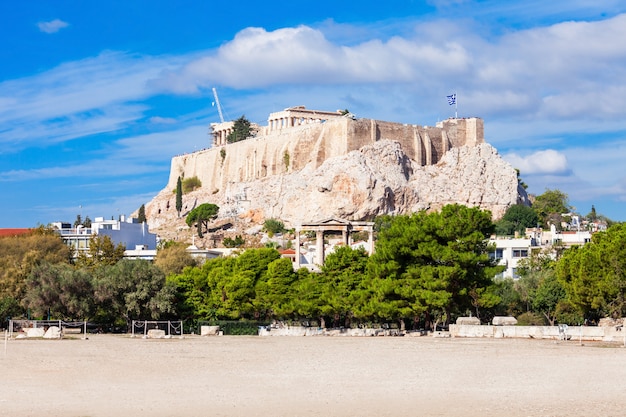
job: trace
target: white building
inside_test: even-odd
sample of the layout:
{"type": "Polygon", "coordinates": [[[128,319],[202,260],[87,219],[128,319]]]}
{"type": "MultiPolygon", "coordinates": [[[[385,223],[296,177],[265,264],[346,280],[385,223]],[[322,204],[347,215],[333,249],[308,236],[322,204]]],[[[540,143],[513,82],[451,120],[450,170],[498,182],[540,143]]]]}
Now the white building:
{"type": "MultiPolygon", "coordinates": [[[[557,231],[553,225],[550,231],[545,231],[541,228],[527,228],[525,237],[521,238],[517,237],[493,237],[490,242],[496,246],[495,250],[490,253],[490,256],[498,260],[498,264],[506,267],[505,271],[498,277],[518,279],[519,277],[517,271],[519,261],[530,256],[533,251],[538,252],[545,249],[555,249],[559,247],[563,249],[577,245],[583,245],[591,241],[591,231],[557,231]]],[[[556,256],[556,252],[553,252],[553,256],[556,256]]]]}
{"type": "Polygon", "coordinates": [[[515,279],[519,278],[517,271],[519,261],[530,256],[532,247],[538,247],[532,244],[535,242],[529,238],[494,238],[489,242],[496,245],[495,251],[490,252],[490,258],[498,260],[498,265],[502,265],[507,268],[498,276],[504,278],[511,278],[515,279]]]}
{"type": "Polygon", "coordinates": [[[74,249],[75,256],[82,251],[88,251],[90,238],[94,235],[103,236],[108,236],[115,245],[122,244],[126,249],[126,253],[129,258],[140,259],[153,259],[156,254],[157,238],[156,234],[148,232],[148,227],[146,223],[138,223],[137,219],[131,218],[127,219],[123,216],[118,220],[106,220],[101,217],[96,218],[91,224],[90,229],[80,225],[73,227],[68,223],[56,222],[52,224],[58,231],[65,243],[74,249]]]}

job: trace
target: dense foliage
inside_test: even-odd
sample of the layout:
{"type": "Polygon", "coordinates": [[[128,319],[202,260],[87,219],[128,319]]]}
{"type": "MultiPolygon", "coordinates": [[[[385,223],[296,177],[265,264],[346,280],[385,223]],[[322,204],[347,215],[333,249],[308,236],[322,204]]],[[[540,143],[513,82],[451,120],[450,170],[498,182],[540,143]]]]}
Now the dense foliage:
{"type": "Polygon", "coordinates": [[[84,267],[94,267],[103,264],[110,265],[114,265],[119,261],[123,259],[126,248],[121,244],[115,245],[111,238],[106,235],[91,235],[89,242],[89,249],[85,252],[79,252],[76,261],[76,265],[84,267]]]}
{"type": "Polygon", "coordinates": [[[559,227],[564,214],[570,213],[572,208],[568,201],[568,195],[557,189],[553,190],[547,188],[544,193],[536,197],[533,203],[533,208],[541,220],[543,227],[549,228],[550,224],[553,224],[559,227]]]}
{"type": "Polygon", "coordinates": [[[490,213],[460,205],[447,205],[438,213],[420,213],[392,218],[380,230],[375,252],[369,265],[371,280],[372,296],[369,303],[378,303],[371,310],[387,320],[418,317],[423,313],[444,313],[443,322],[449,322],[453,313],[464,312],[485,301],[480,299],[496,273],[495,262],[489,258],[487,241],[494,229],[490,213]]]}
{"type": "Polygon", "coordinates": [[[496,232],[498,236],[509,235],[513,235],[517,232],[520,236],[524,236],[526,228],[536,227],[539,222],[539,217],[533,208],[523,205],[514,205],[509,207],[502,218],[496,223],[496,232]]]}
{"type": "Polygon", "coordinates": [[[606,232],[594,234],[591,242],[583,246],[570,249],[565,252],[559,262],[556,269],[557,275],[567,294],[569,300],[588,317],[593,318],[608,316],[623,317],[626,313],[626,224],[618,224],[610,227],[606,232]]]}
{"type": "Polygon", "coordinates": [[[246,119],[245,115],[243,115],[234,121],[233,128],[226,138],[227,143],[232,143],[244,140],[252,136],[252,129],[250,121],[246,119]]]}
{"type": "Polygon", "coordinates": [[[27,236],[0,239],[0,312],[3,321],[8,317],[56,318],[94,321],[108,327],[124,327],[133,319],[181,318],[188,323],[206,320],[280,320],[315,323],[320,326],[352,326],[388,323],[403,328],[430,328],[453,321],[455,317],[473,314],[486,323],[495,315],[512,315],[518,317],[519,323],[532,324],[580,323],[606,316],[623,316],[626,312],[626,225],[614,225],[608,231],[595,234],[591,243],[582,247],[569,249],[557,261],[549,253],[535,252],[519,264],[520,279],[493,279],[499,269],[489,257],[488,238],[494,228],[489,212],[451,204],[435,214],[422,212],[407,216],[385,216],[376,220],[376,252],[371,257],[362,249],[339,246],[329,253],[320,274],[303,269],[294,272],[291,261],[272,248],[248,249],[232,257],[212,259],[199,266],[186,251],[184,245],[171,242],[163,244],[154,263],[121,259],[122,247],[113,245],[106,237],[95,237],[88,254],[71,263],[70,252],[56,233],[41,228],[27,236]]]}
{"type": "Polygon", "coordinates": [[[197,227],[198,236],[202,238],[204,231],[208,230],[209,223],[215,219],[216,219],[219,211],[219,207],[217,205],[209,203],[201,204],[189,212],[186,218],[186,222],[188,226],[196,225],[197,227]]]}
{"type": "Polygon", "coordinates": [[[177,242],[170,241],[162,246],[157,252],[154,264],[162,270],[166,276],[173,274],[178,274],[182,272],[185,267],[190,267],[198,265],[196,261],[187,250],[187,245],[177,242]]]}
{"type": "Polygon", "coordinates": [[[186,320],[202,320],[219,318],[242,319],[285,319],[298,320],[313,319],[324,325],[328,320],[334,325],[351,325],[353,321],[364,322],[396,322],[402,327],[407,319],[416,324],[423,314],[441,316],[448,321],[453,314],[465,313],[468,308],[476,309],[485,308],[498,301],[497,297],[487,297],[487,289],[496,270],[488,255],[487,239],[493,228],[489,213],[459,205],[445,207],[441,213],[391,217],[379,233],[376,254],[370,258],[364,251],[343,247],[328,255],[321,274],[310,274],[305,270],[293,271],[290,261],[281,258],[275,249],[251,249],[236,258],[209,261],[201,268],[186,269],[183,273],[171,278],[179,289],[180,310],[187,313],[186,320]]]}
{"type": "Polygon", "coordinates": [[[286,230],[285,229],[284,223],[279,220],[275,219],[269,219],[265,220],[263,228],[268,234],[271,237],[276,234],[282,233],[286,230]]]}

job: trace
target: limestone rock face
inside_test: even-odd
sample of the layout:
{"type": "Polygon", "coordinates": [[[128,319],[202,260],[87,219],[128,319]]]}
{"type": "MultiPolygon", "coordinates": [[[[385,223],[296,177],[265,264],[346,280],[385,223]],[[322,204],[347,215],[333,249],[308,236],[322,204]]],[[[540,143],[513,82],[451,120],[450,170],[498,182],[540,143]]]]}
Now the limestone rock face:
{"type": "MultiPolygon", "coordinates": [[[[183,210],[179,219],[175,209],[175,195],[170,187],[161,191],[145,208],[150,228],[168,240],[188,229],[183,219],[190,210],[202,203],[212,203],[220,206],[220,217],[237,219],[258,224],[269,218],[281,219],[288,227],[295,227],[302,223],[315,222],[330,218],[336,218],[354,221],[372,219],[378,215],[389,213],[404,214],[426,209],[437,210],[447,204],[457,203],[490,210],[496,219],[502,216],[509,206],[528,200],[524,191],[518,184],[516,171],[500,157],[495,148],[486,143],[456,147],[446,151],[435,165],[421,166],[407,156],[398,141],[380,140],[344,154],[329,157],[321,162],[314,160],[297,170],[245,181],[222,181],[222,189],[204,187],[183,196],[183,210]]],[[[193,154],[188,156],[190,165],[195,163],[193,154]]]]}

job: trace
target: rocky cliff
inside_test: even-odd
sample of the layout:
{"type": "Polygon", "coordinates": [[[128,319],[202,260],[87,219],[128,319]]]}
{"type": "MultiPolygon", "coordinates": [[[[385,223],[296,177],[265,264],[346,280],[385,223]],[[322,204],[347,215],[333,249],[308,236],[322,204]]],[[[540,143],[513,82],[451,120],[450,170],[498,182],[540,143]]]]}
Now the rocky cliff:
{"type": "Polygon", "coordinates": [[[178,176],[190,177],[197,176],[202,182],[201,188],[184,195],[182,217],[197,205],[207,202],[219,205],[221,219],[230,221],[241,229],[262,223],[266,218],[280,219],[289,227],[330,218],[350,220],[366,220],[385,213],[403,214],[425,209],[435,210],[449,203],[458,203],[490,210],[496,219],[502,216],[509,206],[528,201],[525,192],[518,184],[516,171],[500,157],[494,148],[480,139],[468,144],[444,129],[438,132],[399,124],[396,134],[386,133],[369,121],[338,121],[340,122],[294,129],[173,158],[169,184],[145,207],[150,229],[166,239],[184,238],[189,232],[183,220],[176,215],[174,190],[178,176]]]}

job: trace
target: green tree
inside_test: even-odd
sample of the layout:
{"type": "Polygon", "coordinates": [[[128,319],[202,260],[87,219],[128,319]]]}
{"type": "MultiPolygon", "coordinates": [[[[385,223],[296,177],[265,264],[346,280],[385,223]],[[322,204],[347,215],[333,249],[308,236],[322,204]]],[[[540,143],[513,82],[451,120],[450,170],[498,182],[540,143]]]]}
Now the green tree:
{"type": "Polygon", "coordinates": [[[323,311],[325,308],[325,301],[322,294],[323,290],[318,281],[319,277],[317,273],[312,273],[305,268],[301,268],[296,271],[297,278],[294,283],[295,291],[295,315],[300,318],[313,319],[319,319],[319,326],[325,329],[326,325],[323,311]]]}
{"type": "Polygon", "coordinates": [[[557,263],[556,268],[557,277],[563,286],[567,295],[568,300],[581,311],[585,318],[592,319],[607,316],[623,317],[626,313],[626,244],[626,224],[617,224],[610,227],[607,231],[594,234],[591,242],[581,247],[574,247],[567,249],[557,263]]]}
{"type": "Polygon", "coordinates": [[[593,221],[592,222],[597,220],[598,216],[594,205],[592,205],[590,213],[586,216],[589,221],[593,221]]]}
{"type": "Polygon", "coordinates": [[[110,237],[106,235],[99,235],[93,234],[89,240],[89,247],[86,252],[80,251],[76,259],[76,265],[80,267],[93,267],[104,264],[109,265],[114,265],[124,257],[124,253],[126,249],[124,245],[120,243],[116,246],[110,237]]]}
{"type": "Polygon", "coordinates": [[[28,234],[14,237],[8,237],[0,238],[0,299],[8,298],[12,299],[18,304],[24,295],[26,288],[26,280],[32,269],[43,262],[52,264],[63,263],[69,264],[72,258],[72,250],[64,244],[59,234],[50,228],[38,227],[28,234]]]}
{"type": "Polygon", "coordinates": [[[493,289],[500,301],[490,311],[492,316],[511,316],[515,317],[527,310],[522,302],[520,294],[517,290],[516,283],[518,282],[509,277],[502,279],[495,279],[493,289]]]}
{"type": "Polygon", "coordinates": [[[228,135],[226,139],[227,143],[232,143],[244,140],[248,138],[252,135],[252,130],[250,121],[246,119],[245,115],[243,115],[234,121],[233,130],[228,135]]]}
{"type": "Polygon", "coordinates": [[[234,248],[243,246],[245,244],[245,240],[243,239],[241,235],[236,235],[234,239],[229,237],[224,237],[223,242],[224,247],[229,248],[234,248]]]}
{"type": "Polygon", "coordinates": [[[284,223],[279,220],[275,219],[266,219],[264,223],[263,230],[265,230],[268,234],[271,237],[276,234],[282,233],[286,230],[285,229],[284,223]]]}
{"type": "Polygon", "coordinates": [[[143,203],[138,210],[138,215],[137,220],[139,223],[143,223],[147,221],[145,210],[145,206],[143,203]]]}
{"type": "Polygon", "coordinates": [[[122,260],[114,265],[101,265],[94,270],[94,295],[97,305],[100,319],[106,322],[115,323],[122,317],[128,328],[133,319],[148,320],[156,320],[174,313],[176,288],[172,283],[166,281],[165,276],[159,268],[148,261],[142,260],[122,260]]]}
{"type": "Polygon", "coordinates": [[[498,235],[512,235],[516,232],[523,236],[525,235],[525,228],[536,227],[539,221],[539,218],[536,212],[530,207],[523,205],[514,205],[509,207],[500,221],[496,222],[496,231],[498,235]]]}
{"type": "Polygon", "coordinates": [[[262,276],[256,283],[255,288],[255,298],[254,302],[255,318],[260,318],[262,317],[270,319],[276,318],[285,320],[292,317],[296,307],[294,300],[295,287],[293,284],[297,277],[296,273],[294,272],[291,260],[284,258],[279,258],[270,262],[267,266],[267,273],[262,276]]]}
{"type": "Polygon", "coordinates": [[[333,319],[335,327],[340,324],[350,327],[353,318],[360,318],[358,308],[364,289],[367,266],[369,256],[363,248],[353,249],[348,246],[340,246],[326,257],[319,280],[319,284],[322,288],[322,297],[323,307],[321,313],[333,319]],[[340,319],[344,323],[339,323],[340,319]]]}
{"type": "Polygon", "coordinates": [[[22,307],[21,307],[16,299],[8,296],[3,296],[5,297],[0,297],[0,327],[4,328],[8,328],[8,321],[12,318],[20,315],[22,311],[22,307]]]}
{"type": "Polygon", "coordinates": [[[523,310],[527,312],[537,312],[535,309],[535,300],[538,289],[547,275],[553,275],[556,263],[549,251],[531,251],[530,256],[519,261],[517,265],[517,272],[520,277],[514,284],[523,305],[523,310]]]}
{"type": "Polygon", "coordinates": [[[195,223],[197,226],[198,235],[202,238],[203,231],[207,231],[209,226],[210,222],[217,218],[219,210],[219,208],[216,204],[204,203],[191,210],[187,216],[186,221],[187,225],[191,227],[195,223]]]}
{"type": "Polygon", "coordinates": [[[183,314],[192,320],[225,319],[245,319],[260,318],[275,314],[282,308],[288,309],[286,304],[282,306],[271,301],[272,288],[280,288],[279,281],[285,278],[285,262],[281,261],[270,268],[271,263],[281,258],[275,249],[247,249],[237,257],[209,259],[201,268],[186,268],[181,274],[171,276],[170,281],[176,285],[178,305],[183,314]]]}
{"type": "Polygon", "coordinates": [[[154,262],[154,264],[162,270],[166,276],[174,274],[180,274],[184,268],[196,266],[197,262],[186,249],[186,245],[179,242],[173,242],[164,246],[158,250],[154,262]]]}
{"type": "Polygon", "coordinates": [[[532,207],[535,211],[542,222],[544,227],[548,227],[549,224],[553,224],[558,227],[560,227],[560,223],[564,214],[572,211],[573,210],[568,201],[568,195],[557,189],[547,189],[544,193],[536,197],[533,203],[532,207]]]}
{"type": "Polygon", "coordinates": [[[233,263],[233,258],[216,258],[205,262],[201,267],[196,267],[186,268],[179,274],[168,276],[167,281],[176,288],[176,309],[183,320],[192,322],[198,320],[213,320],[218,318],[217,313],[218,303],[213,296],[216,288],[210,287],[208,277],[212,269],[220,270],[224,264],[233,263]]]}
{"type": "Polygon", "coordinates": [[[565,302],[566,294],[562,284],[557,280],[556,275],[553,270],[549,269],[542,272],[542,276],[535,294],[533,302],[533,309],[537,312],[542,314],[547,320],[551,326],[554,326],[557,320],[558,308],[561,304],[565,302]]]}
{"type": "Polygon", "coordinates": [[[182,180],[180,176],[179,176],[177,180],[176,193],[176,200],[175,205],[178,216],[179,217],[182,210],[182,196],[183,192],[182,185],[182,180]]]}
{"type": "Polygon", "coordinates": [[[379,309],[399,318],[402,327],[405,317],[414,317],[424,312],[443,312],[445,324],[450,322],[453,313],[464,312],[473,306],[472,292],[489,287],[496,272],[495,261],[488,258],[488,240],[494,229],[490,212],[455,204],[444,206],[440,212],[428,214],[422,212],[408,216],[399,216],[389,219],[389,226],[380,230],[375,254],[371,256],[368,268],[372,278],[374,292],[385,296],[379,309]]]}
{"type": "Polygon", "coordinates": [[[67,320],[84,319],[90,318],[94,310],[92,279],[88,271],[74,268],[67,264],[57,264],[41,263],[32,270],[27,279],[27,290],[23,302],[23,307],[31,310],[35,316],[45,317],[49,314],[51,318],[67,320]]]}

